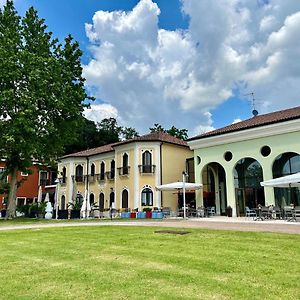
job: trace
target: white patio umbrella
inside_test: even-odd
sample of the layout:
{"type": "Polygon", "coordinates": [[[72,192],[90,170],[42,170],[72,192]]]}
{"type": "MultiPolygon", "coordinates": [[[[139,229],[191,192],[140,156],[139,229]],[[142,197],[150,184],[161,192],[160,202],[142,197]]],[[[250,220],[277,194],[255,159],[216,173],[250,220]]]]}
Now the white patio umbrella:
{"type": "Polygon", "coordinates": [[[156,186],[156,189],[160,191],[161,191],[182,190],[183,194],[183,198],[184,220],[186,217],[186,196],[185,194],[186,190],[197,190],[202,188],[202,184],[193,183],[189,183],[185,182],[185,174],[183,174],[183,181],[181,182],[175,182],[162,185],[156,186]]]}
{"type": "Polygon", "coordinates": [[[45,200],[44,199],[45,203],[46,203],[50,201],[49,194],[50,193],[46,193],[45,200]]]}
{"type": "Polygon", "coordinates": [[[42,200],[42,186],[39,186],[37,199],[37,203],[40,204],[42,200]]]}
{"type": "Polygon", "coordinates": [[[261,182],[260,181],[261,186],[270,187],[290,188],[293,187],[300,187],[300,172],[297,173],[277,178],[261,182]]]}
{"type": "Polygon", "coordinates": [[[83,202],[82,205],[81,210],[83,217],[84,218],[88,218],[91,210],[91,208],[87,193],[87,191],[86,189],[84,196],[83,202]]]}

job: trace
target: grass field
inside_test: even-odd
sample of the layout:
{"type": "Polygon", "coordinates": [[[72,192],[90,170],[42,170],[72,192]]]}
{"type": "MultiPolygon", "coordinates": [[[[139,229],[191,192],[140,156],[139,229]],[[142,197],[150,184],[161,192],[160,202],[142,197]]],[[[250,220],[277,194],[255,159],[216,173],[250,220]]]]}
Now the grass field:
{"type": "Polygon", "coordinates": [[[1,269],[0,276],[0,299],[300,299],[300,280],[299,276],[300,256],[300,235],[199,230],[189,229],[190,234],[184,235],[159,234],[155,232],[160,228],[130,227],[112,227],[82,227],[24,230],[0,232],[1,269]]]}

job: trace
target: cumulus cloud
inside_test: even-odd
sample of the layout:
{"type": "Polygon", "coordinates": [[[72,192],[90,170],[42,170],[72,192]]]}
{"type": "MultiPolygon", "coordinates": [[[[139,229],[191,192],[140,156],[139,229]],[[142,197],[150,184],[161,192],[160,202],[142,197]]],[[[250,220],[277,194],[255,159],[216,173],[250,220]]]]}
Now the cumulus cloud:
{"type": "Polygon", "coordinates": [[[109,104],[92,104],[89,109],[85,109],[84,113],[85,117],[95,122],[99,122],[104,119],[107,118],[114,118],[118,119],[119,118],[118,111],[116,108],[109,104]]]}
{"type": "Polygon", "coordinates": [[[182,12],[189,17],[189,29],[172,31],[159,28],[158,21],[160,10],[157,4],[150,0],[142,0],[130,11],[96,12],[91,24],[86,24],[86,33],[90,41],[90,49],[93,58],[83,69],[88,85],[96,88],[96,96],[110,104],[123,121],[143,132],[155,123],[160,123],[166,127],[174,125],[180,128],[188,128],[193,135],[213,128],[212,115],[208,112],[228,99],[238,90],[242,94],[244,89],[255,91],[263,102],[261,106],[264,111],[276,109],[299,104],[299,94],[297,90],[300,83],[300,46],[299,42],[300,22],[300,2],[292,0],[271,0],[267,1],[235,0],[212,1],[208,0],[182,0],[182,12]]]}

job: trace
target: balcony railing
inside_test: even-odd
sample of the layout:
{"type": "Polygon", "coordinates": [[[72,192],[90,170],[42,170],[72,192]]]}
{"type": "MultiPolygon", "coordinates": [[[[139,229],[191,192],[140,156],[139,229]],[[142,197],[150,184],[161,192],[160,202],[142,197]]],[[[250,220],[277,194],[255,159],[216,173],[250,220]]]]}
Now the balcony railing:
{"type": "Polygon", "coordinates": [[[97,178],[96,174],[92,175],[88,175],[88,182],[91,183],[96,182],[96,178],[97,178]]]}
{"type": "Polygon", "coordinates": [[[106,175],[105,177],[106,173],[104,171],[103,173],[97,174],[96,175],[97,181],[100,182],[104,182],[105,180],[106,175]]]}
{"type": "Polygon", "coordinates": [[[109,180],[114,180],[115,178],[115,171],[113,170],[111,171],[106,172],[106,178],[109,180]]]}
{"type": "Polygon", "coordinates": [[[156,165],[139,165],[138,168],[139,166],[139,170],[140,174],[153,174],[155,173],[156,165]]]}
{"type": "Polygon", "coordinates": [[[119,167],[118,170],[120,176],[124,176],[129,175],[130,167],[128,166],[126,167],[119,167]]]}
{"type": "Polygon", "coordinates": [[[79,183],[83,183],[84,181],[85,176],[81,175],[76,175],[74,176],[73,174],[72,179],[76,179],[74,180],[79,183]]]}

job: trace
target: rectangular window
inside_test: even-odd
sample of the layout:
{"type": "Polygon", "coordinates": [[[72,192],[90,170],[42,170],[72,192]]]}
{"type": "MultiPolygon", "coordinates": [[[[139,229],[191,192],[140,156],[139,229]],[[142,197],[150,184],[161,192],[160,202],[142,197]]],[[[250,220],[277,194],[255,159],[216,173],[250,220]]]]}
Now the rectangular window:
{"type": "Polygon", "coordinates": [[[8,182],[7,178],[6,169],[2,167],[0,169],[0,181],[5,182],[5,183],[8,182]]]}
{"type": "Polygon", "coordinates": [[[40,171],[39,185],[44,186],[48,184],[48,172],[46,171],[40,171]]]}

